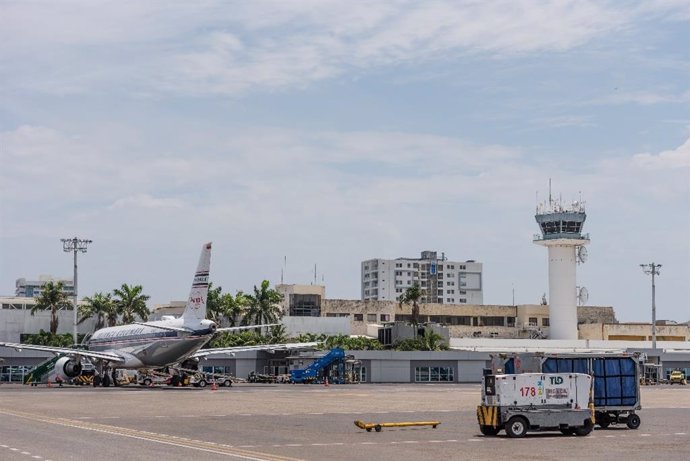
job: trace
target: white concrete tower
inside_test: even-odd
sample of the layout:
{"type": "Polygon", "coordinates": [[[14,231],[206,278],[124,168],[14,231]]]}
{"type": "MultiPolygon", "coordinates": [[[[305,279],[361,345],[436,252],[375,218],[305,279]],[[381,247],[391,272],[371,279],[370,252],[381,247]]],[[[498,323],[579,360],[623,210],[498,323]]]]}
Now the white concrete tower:
{"type": "MultiPolygon", "coordinates": [[[[553,201],[549,195],[549,201],[538,205],[535,218],[540,227],[542,234],[535,234],[533,243],[548,247],[549,269],[549,339],[578,340],[577,300],[578,296],[576,284],[576,264],[579,259],[582,263],[587,255],[583,245],[589,244],[589,235],[581,233],[586,217],[584,203],[576,201],[569,207],[563,207],[560,202],[553,201]]],[[[586,295],[586,290],[582,289],[581,295],[586,295]]]]}

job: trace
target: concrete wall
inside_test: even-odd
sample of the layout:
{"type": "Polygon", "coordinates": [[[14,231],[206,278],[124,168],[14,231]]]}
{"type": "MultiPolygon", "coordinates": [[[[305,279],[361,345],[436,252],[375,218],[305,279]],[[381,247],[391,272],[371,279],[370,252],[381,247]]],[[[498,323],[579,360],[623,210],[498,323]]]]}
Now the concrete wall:
{"type": "MultiPolygon", "coordinates": [[[[593,324],[584,324],[579,326],[580,334],[580,339],[611,340],[642,341],[652,341],[652,323],[595,323],[593,324]]],[[[656,325],[657,341],[690,341],[690,326],[686,325],[656,325]]]]}
{"type": "Polygon", "coordinates": [[[352,334],[352,323],[349,318],[343,317],[295,317],[285,316],[280,320],[286,328],[288,336],[297,336],[303,333],[307,333],[335,335],[341,334],[346,335],[352,334]]]}
{"type": "MultiPolygon", "coordinates": [[[[0,342],[20,342],[20,335],[38,333],[42,328],[45,332],[50,330],[50,311],[37,311],[32,317],[30,309],[0,309],[0,342]]],[[[73,310],[62,310],[58,312],[58,328],[57,333],[61,334],[73,332],[73,310]]],[[[93,332],[95,324],[95,319],[89,319],[77,326],[80,334],[93,332]]]]}

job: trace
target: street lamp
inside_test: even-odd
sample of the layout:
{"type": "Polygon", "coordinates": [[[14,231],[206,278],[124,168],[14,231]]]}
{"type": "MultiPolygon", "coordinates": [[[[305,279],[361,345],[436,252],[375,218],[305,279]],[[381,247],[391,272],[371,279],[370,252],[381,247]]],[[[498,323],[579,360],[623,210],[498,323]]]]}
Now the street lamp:
{"type": "Polygon", "coordinates": [[[660,274],[659,269],[663,266],[660,264],[656,264],[653,262],[649,264],[640,264],[645,274],[652,276],[652,346],[653,350],[656,350],[656,317],[655,294],[655,276],[660,274]]]}
{"type": "Polygon", "coordinates": [[[74,252],[74,292],[73,309],[74,313],[73,320],[73,341],[76,346],[78,339],[77,333],[78,311],[78,295],[77,290],[78,286],[77,279],[77,253],[79,252],[86,253],[88,244],[92,243],[92,240],[80,239],[76,237],[70,239],[61,239],[63,246],[63,252],[74,252]]]}

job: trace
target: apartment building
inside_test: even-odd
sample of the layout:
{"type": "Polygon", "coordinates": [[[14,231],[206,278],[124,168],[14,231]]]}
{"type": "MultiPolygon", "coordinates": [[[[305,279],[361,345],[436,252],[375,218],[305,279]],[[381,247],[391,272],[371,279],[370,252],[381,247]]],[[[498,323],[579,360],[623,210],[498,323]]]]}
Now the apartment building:
{"type": "Polygon", "coordinates": [[[42,286],[48,282],[55,282],[53,283],[62,282],[63,284],[63,290],[69,298],[74,296],[74,283],[72,279],[55,277],[51,275],[40,275],[38,280],[28,280],[25,278],[16,279],[15,286],[15,295],[18,297],[38,297],[42,290],[42,286]]]}
{"type": "Polygon", "coordinates": [[[417,284],[422,288],[424,294],[422,298],[422,303],[451,304],[468,304],[479,305],[483,304],[483,290],[482,263],[473,260],[461,261],[448,261],[443,253],[439,256],[437,251],[423,251],[419,258],[375,259],[366,260],[361,263],[361,300],[397,301],[407,288],[417,284]]]}

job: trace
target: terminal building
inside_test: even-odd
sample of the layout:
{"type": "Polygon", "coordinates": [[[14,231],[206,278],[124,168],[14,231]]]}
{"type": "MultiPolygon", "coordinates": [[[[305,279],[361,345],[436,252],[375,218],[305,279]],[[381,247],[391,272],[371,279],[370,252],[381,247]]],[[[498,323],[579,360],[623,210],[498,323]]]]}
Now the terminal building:
{"type": "Polygon", "coordinates": [[[422,251],[420,258],[374,259],[361,262],[361,300],[397,301],[407,288],[417,284],[421,287],[424,293],[421,302],[426,303],[449,304],[483,304],[482,263],[470,260],[460,262],[447,260],[444,253],[439,256],[437,251],[422,251]]]}

